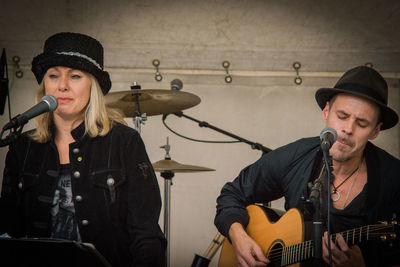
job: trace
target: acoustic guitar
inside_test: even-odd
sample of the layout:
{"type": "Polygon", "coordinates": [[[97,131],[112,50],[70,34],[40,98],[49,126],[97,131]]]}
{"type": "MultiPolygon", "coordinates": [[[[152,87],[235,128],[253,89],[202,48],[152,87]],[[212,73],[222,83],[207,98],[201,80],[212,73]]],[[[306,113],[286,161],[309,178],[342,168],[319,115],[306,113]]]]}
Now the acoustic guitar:
{"type": "MultiPolygon", "coordinates": [[[[255,205],[251,205],[247,207],[250,218],[249,223],[246,229],[247,234],[254,239],[256,243],[260,246],[263,252],[271,262],[269,266],[300,266],[300,262],[312,259],[314,255],[314,240],[305,241],[305,224],[301,212],[296,209],[290,209],[280,218],[274,211],[268,208],[255,205]]],[[[389,242],[397,237],[399,230],[395,221],[391,223],[382,223],[355,228],[341,233],[345,241],[350,245],[354,245],[366,240],[376,239],[389,242]]],[[[218,267],[233,267],[237,265],[234,248],[226,238],[222,247],[218,267]]],[[[336,243],[336,234],[332,234],[331,239],[336,243]]]]}

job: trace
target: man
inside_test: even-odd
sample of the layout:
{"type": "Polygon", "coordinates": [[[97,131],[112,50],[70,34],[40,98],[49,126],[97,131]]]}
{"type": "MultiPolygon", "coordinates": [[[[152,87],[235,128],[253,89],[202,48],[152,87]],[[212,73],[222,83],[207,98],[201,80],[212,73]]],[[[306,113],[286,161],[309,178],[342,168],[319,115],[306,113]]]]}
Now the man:
{"type": "MultiPolygon", "coordinates": [[[[310,189],[307,185],[320,176],[325,183],[321,193],[321,216],[326,219],[327,211],[327,188],[331,193],[331,232],[335,233],[393,218],[394,213],[400,215],[400,161],[368,141],[377,138],[380,131],[391,128],[398,123],[398,114],[387,106],[388,92],[387,84],[381,75],[372,68],[360,66],[346,72],[333,88],[322,88],[317,91],[315,97],[322,110],[322,118],[327,126],[336,130],[338,138],[329,151],[332,157],[333,179],[328,188],[326,174],[323,167],[319,138],[305,138],[277,149],[267,154],[253,164],[245,168],[234,181],[226,184],[217,200],[217,212],[215,223],[219,231],[231,240],[239,266],[266,266],[270,261],[264,255],[260,247],[245,231],[249,218],[245,206],[254,203],[265,203],[285,196],[285,209],[297,208],[303,211],[304,200],[309,197],[310,189]]],[[[400,250],[391,249],[369,242],[351,246],[346,243],[341,235],[337,235],[337,246],[331,242],[332,266],[380,266],[398,264],[400,260],[400,250]]],[[[326,232],[323,238],[323,261],[329,262],[326,232]]]]}

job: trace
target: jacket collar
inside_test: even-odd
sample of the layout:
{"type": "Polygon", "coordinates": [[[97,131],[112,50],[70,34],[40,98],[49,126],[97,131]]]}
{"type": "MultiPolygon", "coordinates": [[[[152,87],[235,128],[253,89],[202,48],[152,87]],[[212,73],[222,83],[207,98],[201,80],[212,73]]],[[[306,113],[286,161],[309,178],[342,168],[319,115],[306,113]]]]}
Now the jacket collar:
{"type": "MultiPolygon", "coordinates": [[[[79,141],[84,137],[85,133],[85,123],[84,120],[81,124],[71,131],[71,134],[75,141],[79,141]]],[[[55,130],[55,126],[53,122],[51,125],[52,138],[51,138],[54,142],[55,130]]]]}
{"type": "Polygon", "coordinates": [[[83,121],[80,125],[71,131],[71,134],[73,138],[77,141],[79,141],[84,137],[85,131],[85,122],[83,121]]]}

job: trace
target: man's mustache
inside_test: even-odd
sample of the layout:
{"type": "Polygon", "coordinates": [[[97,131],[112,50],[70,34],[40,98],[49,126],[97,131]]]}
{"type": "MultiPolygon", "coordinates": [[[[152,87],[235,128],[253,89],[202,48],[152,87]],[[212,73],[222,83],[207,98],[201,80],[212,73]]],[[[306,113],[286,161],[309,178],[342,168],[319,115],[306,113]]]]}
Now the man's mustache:
{"type": "Polygon", "coordinates": [[[352,147],[356,144],[348,138],[347,137],[339,136],[337,140],[351,147],[352,147]]]}

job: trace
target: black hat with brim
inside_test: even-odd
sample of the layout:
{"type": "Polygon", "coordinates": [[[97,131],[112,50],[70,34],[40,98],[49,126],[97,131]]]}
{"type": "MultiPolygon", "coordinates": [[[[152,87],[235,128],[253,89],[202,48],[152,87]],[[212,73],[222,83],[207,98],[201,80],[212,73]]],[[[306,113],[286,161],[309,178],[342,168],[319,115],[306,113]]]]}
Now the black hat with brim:
{"type": "Polygon", "coordinates": [[[323,109],[328,101],[334,96],[339,93],[344,93],[356,95],[370,100],[378,105],[381,111],[381,119],[382,123],[381,130],[392,128],[397,124],[399,119],[397,113],[387,106],[388,100],[388,89],[387,84],[383,77],[375,70],[369,67],[364,66],[360,66],[349,70],[342,76],[333,88],[321,88],[315,92],[315,98],[320,108],[323,109]]]}
{"type": "Polygon", "coordinates": [[[41,83],[45,74],[49,68],[57,66],[62,66],[80,70],[90,73],[96,78],[104,95],[107,94],[111,87],[111,82],[109,73],[103,70],[103,46],[95,39],[84,34],[64,32],[56,34],[50,37],[46,40],[43,53],[35,57],[32,62],[32,70],[39,84],[41,83]]]}

